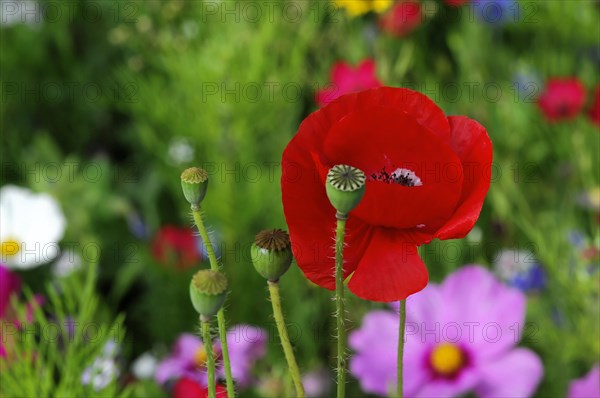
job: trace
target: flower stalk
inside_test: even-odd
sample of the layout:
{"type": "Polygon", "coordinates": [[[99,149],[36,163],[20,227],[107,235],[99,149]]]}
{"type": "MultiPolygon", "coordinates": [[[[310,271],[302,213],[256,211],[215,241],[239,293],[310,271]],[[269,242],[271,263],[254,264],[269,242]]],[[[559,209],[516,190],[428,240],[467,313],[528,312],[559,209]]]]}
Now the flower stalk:
{"type": "Polygon", "coordinates": [[[403,398],[403,361],[404,343],[406,316],[406,300],[400,300],[399,314],[400,318],[399,327],[398,351],[397,368],[397,398],[403,398]]]}
{"type": "Polygon", "coordinates": [[[252,262],[254,267],[259,274],[267,280],[274,316],[284,353],[295,389],[297,397],[305,397],[305,394],[300,373],[288,335],[282,309],[279,288],[279,279],[290,268],[293,258],[289,236],[285,230],[278,229],[260,231],[256,236],[250,250],[252,262]]]}
{"type": "Polygon", "coordinates": [[[301,378],[300,372],[298,367],[288,334],[286,325],[284,319],[281,303],[279,288],[279,283],[276,281],[268,281],[268,285],[273,309],[274,316],[284,353],[295,388],[297,397],[301,398],[305,398],[305,393],[301,378]]]}
{"type": "Polygon", "coordinates": [[[343,251],[345,230],[346,220],[347,216],[338,212],[337,216],[337,222],[335,246],[335,271],[336,293],[336,308],[337,330],[337,398],[345,398],[346,355],[346,341],[345,318],[345,302],[343,268],[343,251]]]}
{"type": "MultiPolygon", "coordinates": [[[[226,385],[228,398],[235,398],[235,389],[231,370],[231,366],[227,341],[227,329],[225,316],[223,307],[217,313],[217,320],[220,339],[222,347],[223,364],[225,372],[226,385]]],[[[193,218],[206,248],[206,249],[212,271],[218,271],[219,269],[217,259],[203,220],[202,212],[199,205],[192,204],[191,207],[193,218]]]]}
{"type": "Polygon", "coordinates": [[[336,210],[336,217],[337,221],[335,241],[335,286],[337,333],[337,398],[345,398],[346,360],[346,340],[345,317],[344,270],[344,264],[343,253],[346,222],[348,218],[348,213],[358,205],[364,196],[366,187],[366,176],[360,169],[347,165],[339,165],[333,167],[329,170],[326,180],[326,193],[331,204],[336,210]]]}
{"type": "Polygon", "coordinates": [[[211,326],[209,317],[202,316],[200,317],[201,325],[201,329],[202,337],[207,357],[206,362],[208,377],[208,388],[209,398],[216,398],[215,366],[215,364],[213,352],[213,348],[210,331],[211,326]]]}
{"type": "MultiPolygon", "coordinates": [[[[208,186],[208,172],[202,168],[192,167],[183,171],[180,178],[183,194],[190,205],[194,221],[197,227],[206,248],[207,253],[212,271],[219,272],[219,267],[215,253],[204,223],[200,206],[206,194],[208,186]]],[[[223,363],[225,373],[227,393],[228,398],[235,398],[235,389],[231,370],[231,366],[227,341],[227,335],[226,322],[223,308],[221,307],[217,313],[218,326],[220,339],[222,347],[223,363]]]]}

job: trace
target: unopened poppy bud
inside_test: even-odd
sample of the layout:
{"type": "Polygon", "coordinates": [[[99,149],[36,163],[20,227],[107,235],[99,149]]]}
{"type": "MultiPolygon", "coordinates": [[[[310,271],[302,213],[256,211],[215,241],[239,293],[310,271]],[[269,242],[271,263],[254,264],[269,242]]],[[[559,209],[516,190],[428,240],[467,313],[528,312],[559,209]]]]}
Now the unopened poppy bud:
{"type": "Polygon", "coordinates": [[[337,210],[339,215],[346,215],[359,204],[363,197],[365,192],[366,177],[363,171],[357,168],[347,165],[336,165],[328,171],[326,182],[326,189],[327,195],[333,207],[337,210]]]}
{"type": "Polygon", "coordinates": [[[206,195],[208,180],[208,174],[206,170],[196,167],[192,167],[183,171],[181,175],[181,183],[183,192],[186,199],[192,206],[198,206],[206,195]]]}
{"type": "Polygon", "coordinates": [[[251,248],[251,258],[254,266],[258,273],[269,281],[275,282],[289,269],[293,258],[289,236],[286,231],[279,229],[267,230],[261,232],[256,235],[255,240],[251,248]]]}
{"type": "Polygon", "coordinates": [[[193,277],[190,286],[190,295],[192,303],[196,311],[203,317],[210,317],[216,314],[223,304],[226,296],[227,280],[224,274],[220,271],[206,270],[199,270],[193,277]]]}

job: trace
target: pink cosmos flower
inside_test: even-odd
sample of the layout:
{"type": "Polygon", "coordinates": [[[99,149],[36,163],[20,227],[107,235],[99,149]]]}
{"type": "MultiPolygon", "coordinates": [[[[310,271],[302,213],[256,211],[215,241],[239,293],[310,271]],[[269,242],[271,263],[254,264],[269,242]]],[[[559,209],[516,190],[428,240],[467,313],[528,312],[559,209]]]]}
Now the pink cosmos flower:
{"type": "Polygon", "coordinates": [[[573,380],[570,384],[568,394],[568,398],[600,398],[600,364],[596,364],[585,376],[579,379],[573,380]]]}
{"type": "MultiPolygon", "coordinates": [[[[206,351],[202,342],[199,338],[191,334],[182,334],[175,343],[172,353],[159,364],[155,374],[155,380],[160,384],[164,384],[171,380],[177,380],[184,378],[194,381],[204,387],[207,387],[206,351]]],[[[266,343],[268,335],[266,331],[249,325],[237,325],[228,331],[228,345],[233,377],[239,387],[244,388],[252,384],[252,368],[255,362],[266,354],[266,343]]],[[[224,376],[224,371],[222,367],[220,342],[216,341],[213,345],[217,368],[217,376],[224,376]]]]}
{"type": "Polygon", "coordinates": [[[20,291],[21,282],[18,276],[10,271],[8,267],[0,263],[0,318],[2,318],[7,310],[10,303],[10,299],[11,295],[20,291]]]}
{"type": "MultiPolygon", "coordinates": [[[[404,356],[404,395],[408,397],[454,397],[473,392],[480,397],[527,397],[533,393],[542,377],[543,367],[539,357],[530,350],[516,347],[524,327],[526,299],[524,294],[499,282],[492,273],[479,266],[466,266],[451,275],[440,285],[430,284],[420,293],[410,296],[407,300],[406,342],[404,356]]],[[[358,379],[364,391],[384,396],[395,389],[397,364],[396,359],[399,316],[393,311],[379,310],[368,313],[364,318],[362,327],[351,334],[349,339],[350,345],[356,352],[350,362],[351,373],[358,379]]]]}
{"type": "Polygon", "coordinates": [[[331,102],[337,98],[343,95],[361,91],[372,88],[380,87],[382,85],[375,75],[375,62],[371,59],[366,59],[354,68],[349,64],[342,61],[336,63],[332,69],[330,77],[332,85],[327,88],[320,90],[316,93],[316,100],[319,106],[323,106],[331,102]]]}

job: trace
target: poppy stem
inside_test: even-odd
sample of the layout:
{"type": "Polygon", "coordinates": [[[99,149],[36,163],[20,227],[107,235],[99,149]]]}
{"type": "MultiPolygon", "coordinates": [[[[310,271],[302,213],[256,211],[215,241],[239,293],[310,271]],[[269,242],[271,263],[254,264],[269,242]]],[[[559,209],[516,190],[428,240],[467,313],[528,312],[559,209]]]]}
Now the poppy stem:
{"type": "Polygon", "coordinates": [[[201,316],[200,318],[201,322],[201,326],[202,338],[207,357],[206,362],[207,369],[208,375],[208,393],[209,398],[216,398],[215,368],[215,365],[213,353],[213,349],[210,331],[211,326],[210,322],[210,318],[201,316]]]}
{"type": "Polygon", "coordinates": [[[337,223],[335,246],[335,267],[336,295],[337,342],[337,398],[345,398],[346,357],[346,340],[344,298],[344,283],[343,260],[343,256],[344,238],[347,214],[336,213],[337,223]]]}
{"type": "Polygon", "coordinates": [[[281,303],[279,288],[279,283],[276,281],[268,281],[268,284],[271,300],[274,316],[284,353],[293,382],[294,383],[297,397],[301,398],[305,398],[305,393],[301,378],[300,373],[291,344],[288,334],[283,314],[281,303]]]}
{"type": "Polygon", "coordinates": [[[399,328],[398,351],[398,362],[397,366],[398,370],[397,379],[397,397],[402,398],[403,396],[403,363],[404,341],[405,330],[406,314],[406,300],[402,300],[398,303],[400,304],[399,313],[400,319],[399,328]]]}
{"type": "MultiPolygon", "coordinates": [[[[225,372],[226,385],[228,398],[235,398],[235,389],[231,369],[230,357],[229,354],[227,340],[227,327],[223,306],[217,313],[218,326],[221,345],[221,349],[223,360],[223,365],[225,372]]],[[[204,244],[212,271],[218,271],[219,267],[217,259],[203,220],[203,215],[199,205],[192,205],[191,207],[193,218],[204,244]]]]}

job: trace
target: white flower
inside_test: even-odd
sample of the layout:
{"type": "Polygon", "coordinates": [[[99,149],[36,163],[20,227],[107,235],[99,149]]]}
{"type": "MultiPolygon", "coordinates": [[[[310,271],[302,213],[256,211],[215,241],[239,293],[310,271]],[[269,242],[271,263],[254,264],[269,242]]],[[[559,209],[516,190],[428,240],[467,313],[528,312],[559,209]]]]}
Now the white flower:
{"type": "Polygon", "coordinates": [[[140,380],[149,379],[153,377],[157,367],[158,362],[156,357],[151,354],[147,352],[136,359],[133,363],[131,369],[133,374],[136,378],[140,380]]]}
{"type": "Polygon", "coordinates": [[[537,262],[532,252],[525,250],[502,250],[497,255],[493,262],[496,273],[502,280],[509,281],[532,268],[537,262]]]}
{"type": "Polygon", "coordinates": [[[181,137],[175,137],[170,141],[168,149],[168,159],[170,164],[175,165],[179,165],[187,163],[193,160],[195,152],[188,139],[181,137]]]}
{"type": "Polygon", "coordinates": [[[83,385],[92,385],[93,389],[97,392],[105,388],[119,376],[119,369],[113,358],[107,357],[100,357],[95,359],[92,365],[84,370],[81,377],[81,381],[83,385]]]}
{"type": "Polygon", "coordinates": [[[65,277],[69,275],[75,271],[81,268],[82,262],[81,256],[77,253],[70,249],[65,249],[61,255],[55,263],[52,270],[54,275],[58,277],[65,277]]]}
{"type": "Polygon", "coordinates": [[[119,354],[120,346],[115,342],[109,339],[104,346],[101,354],[95,358],[92,364],[86,368],[84,370],[81,376],[81,381],[83,385],[92,385],[93,389],[97,392],[109,386],[113,381],[117,379],[120,374],[120,370],[116,362],[115,357],[119,354]]]}
{"type": "Polygon", "coordinates": [[[62,239],[66,225],[65,218],[59,205],[50,195],[42,193],[38,194],[27,189],[11,185],[0,188],[0,261],[10,268],[29,269],[50,262],[60,253],[58,242],[62,239]]]}
{"type": "Polygon", "coordinates": [[[17,24],[23,24],[32,25],[41,23],[43,18],[42,11],[42,5],[36,1],[28,0],[0,0],[0,26],[11,26],[17,24]]]}

